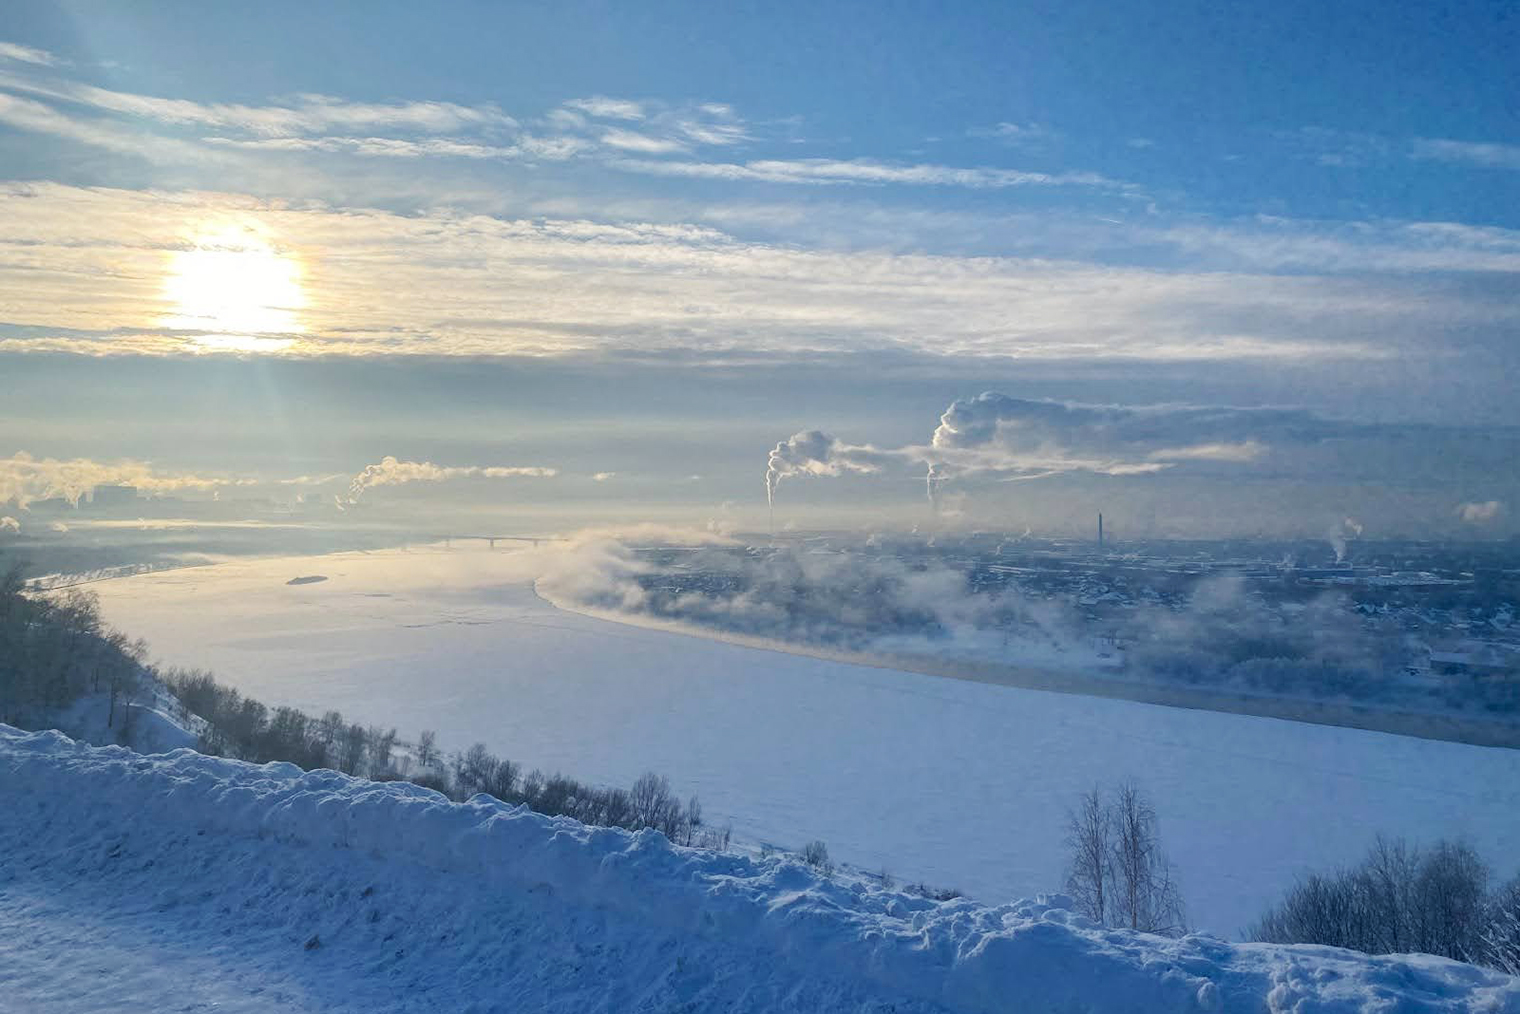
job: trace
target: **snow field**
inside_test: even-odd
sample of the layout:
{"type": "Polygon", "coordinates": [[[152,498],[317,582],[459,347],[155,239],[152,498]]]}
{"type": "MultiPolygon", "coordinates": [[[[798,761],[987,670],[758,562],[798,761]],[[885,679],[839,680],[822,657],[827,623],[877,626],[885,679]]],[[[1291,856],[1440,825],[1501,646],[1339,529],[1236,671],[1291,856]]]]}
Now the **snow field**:
{"type": "Polygon", "coordinates": [[[0,964],[4,993],[23,1010],[469,1010],[1031,1011],[1470,1012],[1520,1012],[1520,980],[1431,957],[1371,958],[1326,948],[1234,945],[1203,935],[1171,940],[1093,927],[1052,897],[989,907],[965,900],[940,904],[813,872],[795,863],[676,848],[657,833],[594,829],[479,798],[456,805],[421,787],[205,757],[184,749],[155,757],[79,744],[59,735],[0,730],[0,964]]]}

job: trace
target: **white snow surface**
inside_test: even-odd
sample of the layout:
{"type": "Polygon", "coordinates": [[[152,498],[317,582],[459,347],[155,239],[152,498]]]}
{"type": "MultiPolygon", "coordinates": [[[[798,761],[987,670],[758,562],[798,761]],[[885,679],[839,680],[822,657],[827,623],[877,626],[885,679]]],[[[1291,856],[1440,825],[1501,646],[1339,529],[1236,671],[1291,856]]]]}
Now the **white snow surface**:
{"type": "Polygon", "coordinates": [[[1436,957],[1369,957],[1329,948],[1230,944],[1203,935],[1174,940],[1094,927],[1054,896],[988,908],[966,900],[937,903],[818,874],[792,862],[677,848],[653,830],[635,834],[542,816],[483,797],[459,805],[412,784],[371,782],[279,764],[258,766],[179,751],[155,756],[0,728],[0,1009],[32,1012],[153,1011],[590,1011],[1155,1012],[1520,1012],[1520,980],[1436,957]]]}
{"type": "Polygon", "coordinates": [[[176,716],[177,704],[169,693],[155,683],[149,683],[131,705],[118,701],[113,718],[109,693],[105,691],[83,695],[67,706],[48,716],[46,724],[76,739],[99,745],[119,744],[126,710],[130,707],[133,719],[131,746],[143,752],[160,752],[180,748],[194,748],[199,736],[183,726],[176,716]]]}
{"type": "Polygon", "coordinates": [[[665,773],[679,795],[698,794],[710,824],[732,822],[737,839],[795,849],[822,838],[836,860],[996,901],[1059,889],[1064,881],[1064,825],[1068,808],[1092,786],[1133,779],[1151,796],[1195,928],[1235,938],[1302,873],[1358,861],[1379,833],[1423,842],[1466,837],[1504,880],[1520,871],[1520,751],[1424,740],[1366,731],[983,684],[770,651],[613,622],[555,608],[533,593],[531,581],[557,562],[541,554],[454,547],[241,561],[98,583],[104,616],[172,664],[208,666],[223,680],[268,704],[341,710],[350,720],[399,728],[403,740],[433,728],[446,750],[481,741],[502,757],[601,784],[628,785],[647,769],[665,773]],[[289,578],[316,573],[328,581],[290,586],[289,578]]]}

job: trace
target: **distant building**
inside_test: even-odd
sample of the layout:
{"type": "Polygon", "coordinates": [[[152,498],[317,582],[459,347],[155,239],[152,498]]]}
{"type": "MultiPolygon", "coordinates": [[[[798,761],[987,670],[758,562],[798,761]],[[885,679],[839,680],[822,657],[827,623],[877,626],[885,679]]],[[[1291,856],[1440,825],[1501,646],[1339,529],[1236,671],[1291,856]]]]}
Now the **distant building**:
{"type": "Polygon", "coordinates": [[[1502,644],[1487,642],[1464,642],[1448,650],[1431,650],[1430,655],[1430,666],[1433,673],[1440,676],[1491,679],[1520,679],[1520,652],[1502,644]]]}

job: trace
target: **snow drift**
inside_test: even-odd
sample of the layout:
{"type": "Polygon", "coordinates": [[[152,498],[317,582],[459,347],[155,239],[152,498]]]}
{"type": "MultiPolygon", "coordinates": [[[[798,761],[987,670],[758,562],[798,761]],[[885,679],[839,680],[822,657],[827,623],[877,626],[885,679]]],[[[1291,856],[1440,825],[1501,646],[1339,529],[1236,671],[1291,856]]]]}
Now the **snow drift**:
{"type": "MultiPolygon", "coordinates": [[[[1373,958],[1329,948],[1231,944],[1202,935],[1173,940],[1100,928],[1067,910],[1059,896],[989,908],[967,900],[940,903],[884,890],[865,880],[824,877],[796,863],[677,848],[655,832],[630,833],[548,818],[483,797],[458,805],[417,786],[206,757],[188,750],[153,756],[81,745],[57,733],[26,734],[0,725],[0,932],[0,965],[11,965],[8,986],[26,1009],[87,1010],[63,954],[38,952],[69,941],[25,920],[98,924],[112,948],[80,960],[79,969],[107,970],[111,954],[130,953],[134,963],[221,962],[215,1001],[225,1009],[398,1010],[729,1010],[992,1011],[1520,1012],[1520,980],[1425,955],[1373,958]]],[[[154,979],[186,1010],[210,980],[176,974],[154,979]]]]}

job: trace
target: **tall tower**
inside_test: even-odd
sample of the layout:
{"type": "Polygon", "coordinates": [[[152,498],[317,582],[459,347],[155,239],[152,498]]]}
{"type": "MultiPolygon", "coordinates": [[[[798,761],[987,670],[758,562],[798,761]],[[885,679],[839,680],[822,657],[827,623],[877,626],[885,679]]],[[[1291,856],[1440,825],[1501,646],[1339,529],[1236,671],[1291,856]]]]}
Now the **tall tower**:
{"type": "Polygon", "coordinates": [[[1104,538],[1103,519],[1103,515],[1099,511],[1097,519],[1097,548],[1101,551],[1103,547],[1104,538]]]}

